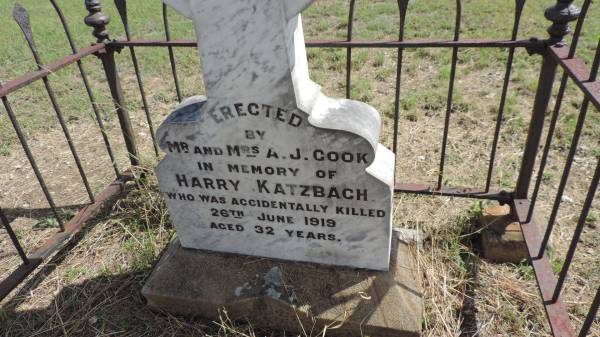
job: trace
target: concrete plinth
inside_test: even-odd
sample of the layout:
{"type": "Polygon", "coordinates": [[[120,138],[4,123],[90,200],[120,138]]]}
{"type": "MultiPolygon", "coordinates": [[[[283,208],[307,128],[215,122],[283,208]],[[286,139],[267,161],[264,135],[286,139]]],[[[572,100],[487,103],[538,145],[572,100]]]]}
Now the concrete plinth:
{"type": "Polygon", "coordinates": [[[255,326],[291,332],[312,331],[315,336],[327,325],[327,336],[380,336],[387,337],[420,336],[421,329],[422,305],[420,278],[417,273],[414,248],[398,240],[394,235],[391,267],[389,272],[327,266],[196,250],[182,249],[177,239],[170,245],[145,285],[142,292],[151,308],[176,314],[202,317],[217,320],[220,309],[225,308],[231,320],[246,319],[255,326]]]}
{"type": "Polygon", "coordinates": [[[486,259],[498,262],[505,262],[518,263],[528,257],[528,252],[519,223],[510,215],[510,208],[508,205],[485,208],[480,219],[480,224],[484,229],[481,234],[481,239],[483,254],[486,259]]]}

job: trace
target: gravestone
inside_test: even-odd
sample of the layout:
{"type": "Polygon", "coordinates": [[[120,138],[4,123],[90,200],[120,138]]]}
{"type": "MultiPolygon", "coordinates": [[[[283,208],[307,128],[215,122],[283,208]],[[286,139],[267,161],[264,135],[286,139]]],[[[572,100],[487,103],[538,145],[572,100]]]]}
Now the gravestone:
{"type": "Polygon", "coordinates": [[[231,319],[245,318],[256,324],[289,331],[328,328],[327,335],[420,336],[421,298],[416,265],[411,246],[391,236],[394,154],[378,142],[381,120],[376,110],[364,103],[327,97],[309,77],[300,11],[315,0],[163,0],[195,23],[206,95],[191,97],[181,103],[159,128],[157,138],[166,155],[156,169],[159,184],[177,232],[177,238],[168,248],[141,291],[151,308],[218,320],[220,308],[226,308],[231,319]]]}
{"type": "Polygon", "coordinates": [[[309,77],[299,10],[311,2],[292,0],[164,0],[195,23],[207,97],[197,96],[182,102],[156,132],[160,147],[168,154],[155,170],[182,247],[381,270],[388,270],[390,257],[394,154],[378,142],[381,122],[378,112],[368,105],[357,101],[327,98],[309,77]]]}

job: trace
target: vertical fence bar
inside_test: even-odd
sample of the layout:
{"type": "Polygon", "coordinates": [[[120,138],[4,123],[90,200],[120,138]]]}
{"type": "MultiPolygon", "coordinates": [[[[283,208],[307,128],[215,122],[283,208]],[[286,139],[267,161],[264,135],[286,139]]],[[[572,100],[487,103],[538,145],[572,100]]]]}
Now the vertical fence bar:
{"type": "MultiPolygon", "coordinates": [[[[397,51],[396,77],[395,90],[394,113],[393,142],[393,146],[392,150],[395,155],[397,152],[397,145],[399,124],[400,104],[401,81],[403,58],[403,48],[398,48],[397,51]]],[[[408,0],[398,0],[399,14],[399,41],[404,41],[404,32],[406,15],[408,7],[408,0]]]]}
{"type": "MultiPolygon", "coordinates": [[[[40,171],[28,144],[25,136],[21,128],[14,112],[6,96],[1,98],[5,109],[18,138],[20,143],[31,166],[53,214],[57,221],[61,230],[64,231],[64,223],[59,215],[54,201],[48,189],[45,181],[40,171]]],[[[0,88],[2,85],[0,82],[0,88]]]]}
{"type": "Polygon", "coordinates": [[[115,104],[120,125],[123,134],[131,164],[134,166],[139,166],[139,155],[129,113],[124,107],[124,99],[117,69],[114,57],[114,52],[108,51],[100,56],[107,77],[109,88],[115,104]]]}
{"type": "MultiPolygon", "coordinates": [[[[444,171],[446,152],[450,122],[450,117],[452,110],[452,104],[454,89],[456,70],[458,55],[458,47],[453,47],[452,56],[450,76],[449,87],[448,91],[444,124],[443,138],[442,142],[438,177],[437,190],[441,189],[443,182],[444,171]]],[[[458,41],[459,37],[461,22],[461,0],[456,0],[456,13],[454,35],[453,41],[458,41]]]]}
{"type": "MultiPolygon", "coordinates": [[[[152,140],[154,150],[157,157],[159,156],[159,151],[155,136],[154,128],[147,100],[142,77],[138,61],[135,50],[134,46],[129,46],[129,49],[134,69],[139,90],[141,95],[143,106],[152,140]]],[[[125,0],[113,0],[116,6],[120,15],[124,28],[126,36],[127,41],[131,41],[131,37],[128,22],[126,2],[125,0]]]]}
{"type": "MultiPolygon", "coordinates": [[[[81,60],[77,60],[77,65],[89,99],[97,122],[99,126],[106,149],[114,170],[116,177],[119,178],[120,174],[116,160],[114,156],[110,142],[98,107],[97,102],[93,93],[81,60]]],[[[78,50],[73,40],[71,33],[61,9],[57,4],[55,0],[50,0],[61,22],[71,49],[74,55],[78,50]]]]}
{"type": "Polygon", "coordinates": [[[539,167],[533,192],[532,192],[530,208],[527,217],[527,222],[531,221],[539,192],[543,179],[543,175],[552,143],[553,137],[562,103],[568,79],[568,75],[563,73],[554,108],[549,125],[546,140],[539,167]]]}
{"type": "Polygon", "coordinates": [[[14,246],[22,260],[24,264],[29,264],[30,262],[19,241],[11,226],[9,221],[5,215],[2,209],[0,207],[0,222],[2,223],[14,246]]]}
{"type": "Polygon", "coordinates": [[[591,4],[591,0],[585,0],[583,6],[579,12],[578,19],[569,51],[568,58],[574,58],[577,47],[582,28],[586,18],[588,10],[591,4]]]}
{"type": "MultiPolygon", "coordinates": [[[[490,190],[496,154],[505,107],[506,100],[508,92],[509,83],[512,70],[515,48],[510,46],[509,50],[502,90],[498,111],[492,144],[486,180],[485,190],[486,194],[490,190]]],[[[521,17],[525,2],[525,0],[516,0],[515,15],[511,37],[511,41],[515,41],[517,39],[521,17]]]]}
{"type": "MultiPolygon", "coordinates": [[[[90,186],[73,141],[56,98],[53,90],[47,77],[43,77],[42,80],[54,111],[56,115],[73,157],[91,203],[95,202],[93,193],[90,186]]],[[[34,41],[28,14],[26,10],[20,4],[16,3],[13,10],[13,17],[23,32],[29,47],[39,70],[44,69],[34,41]]]]}
{"type": "Polygon", "coordinates": [[[581,212],[570,244],[566,255],[564,263],[559,274],[559,276],[553,295],[552,300],[555,301],[559,298],[573,258],[590,210],[600,181],[600,157],[597,163],[595,172],[592,180],[581,212]]]}
{"type": "MultiPolygon", "coordinates": [[[[102,63],[107,79],[112,98],[115,105],[121,129],[128,153],[130,163],[134,166],[139,166],[139,156],[135,138],[133,131],[129,114],[125,107],[124,99],[115,61],[113,49],[107,48],[108,49],[98,55],[102,63]]],[[[109,17],[102,12],[102,6],[99,0],[85,0],[85,6],[89,13],[84,20],[85,24],[93,28],[93,34],[97,39],[97,43],[102,43],[109,42],[109,35],[105,25],[109,22],[109,17]]]]}
{"type": "MultiPolygon", "coordinates": [[[[556,125],[560,111],[568,79],[568,74],[563,73],[554,108],[549,126],[543,153],[541,158],[535,185],[532,194],[530,207],[527,218],[527,223],[531,220],[541,185],[545,168],[550,150],[556,125]]],[[[586,0],[581,11],[581,16],[577,23],[571,46],[569,52],[569,57],[573,57],[576,49],[580,34],[591,0],[586,0]]]]}
{"type": "Polygon", "coordinates": [[[544,55],[538,82],[538,86],[534,101],[533,110],[531,118],[520,170],[515,191],[515,199],[526,199],[527,197],[537,153],[544,125],[544,118],[551,96],[552,90],[557,68],[557,64],[551,57],[544,55]]]}
{"type": "MultiPolygon", "coordinates": [[[[181,93],[179,81],[176,66],[173,47],[172,46],[168,46],[169,59],[174,80],[175,87],[178,100],[181,104],[182,98],[182,93],[181,93]]],[[[162,6],[163,18],[163,22],[165,34],[166,41],[171,41],[171,38],[168,17],[168,11],[167,6],[164,2],[162,6]]]]}
{"type": "MultiPolygon", "coordinates": [[[[351,81],[352,59],[352,47],[347,47],[346,64],[346,98],[350,100],[351,94],[351,81]]],[[[347,40],[348,42],[352,41],[353,33],[354,12],[355,8],[355,0],[350,0],[348,17],[347,36],[347,40]]]]}
{"type": "Polygon", "coordinates": [[[596,294],[589,311],[584,322],[580,331],[579,337],[584,337],[588,336],[589,331],[596,317],[600,303],[600,286],[597,290],[596,294]]]}
{"type": "MultiPolygon", "coordinates": [[[[533,173],[533,169],[544,125],[544,116],[550,99],[557,68],[557,63],[544,53],[544,57],[542,65],[530,124],[520,170],[515,190],[515,199],[527,199],[529,189],[533,173]]],[[[556,4],[546,9],[545,16],[548,20],[552,21],[552,25],[547,30],[550,36],[546,43],[550,45],[562,43],[563,39],[570,31],[569,22],[576,20],[579,16],[579,9],[572,4],[573,0],[558,0],[556,4]]]]}
{"type": "MultiPolygon", "coordinates": [[[[540,249],[540,254],[546,249],[554,227],[564,192],[570,173],[575,155],[578,147],[589,106],[589,100],[586,96],[583,101],[577,121],[574,133],[572,138],[570,147],[565,164],[553,206],[543,240],[540,249]]],[[[599,41],[592,67],[589,82],[595,82],[600,62],[600,41],[599,41]]]]}

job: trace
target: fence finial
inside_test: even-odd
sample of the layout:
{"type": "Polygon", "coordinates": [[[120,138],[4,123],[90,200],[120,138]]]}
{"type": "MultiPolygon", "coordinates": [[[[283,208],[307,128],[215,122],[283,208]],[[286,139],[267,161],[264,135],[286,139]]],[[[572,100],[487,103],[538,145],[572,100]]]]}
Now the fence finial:
{"type": "Polygon", "coordinates": [[[84,21],[86,25],[90,26],[94,29],[93,34],[97,39],[97,43],[107,42],[109,39],[108,29],[107,31],[106,26],[110,21],[110,17],[107,15],[101,12],[102,6],[100,0],[85,0],[85,6],[89,13],[89,15],[85,17],[84,21]]]}
{"type": "Polygon", "coordinates": [[[546,30],[550,34],[550,38],[548,41],[551,45],[558,44],[562,44],[564,37],[572,31],[569,26],[569,22],[577,20],[580,14],[580,9],[573,4],[573,0],[557,0],[557,3],[553,6],[547,8],[545,12],[545,17],[554,23],[546,30]]]}

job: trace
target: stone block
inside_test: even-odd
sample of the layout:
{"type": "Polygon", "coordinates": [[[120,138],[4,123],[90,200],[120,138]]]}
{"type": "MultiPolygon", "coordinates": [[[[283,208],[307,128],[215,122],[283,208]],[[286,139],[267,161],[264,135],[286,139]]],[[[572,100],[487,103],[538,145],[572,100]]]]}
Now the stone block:
{"type": "Polygon", "coordinates": [[[150,308],[180,315],[197,316],[218,321],[220,309],[226,309],[230,320],[247,320],[254,326],[290,332],[312,331],[314,336],[327,325],[327,336],[374,336],[406,337],[421,336],[422,300],[419,276],[417,272],[414,248],[394,238],[391,266],[389,271],[378,271],[341,267],[331,267],[309,263],[288,261],[182,248],[178,240],[173,241],[149,278],[142,291],[150,308]]]}
{"type": "Polygon", "coordinates": [[[523,260],[528,258],[527,248],[522,233],[520,225],[510,213],[510,208],[507,204],[502,206],[494,206],[485,208],[479,220],[482,228],[484,228],[481,234],[481,241],[484,258],[497,262],[505,262],[518,263],[523,260]]]}

